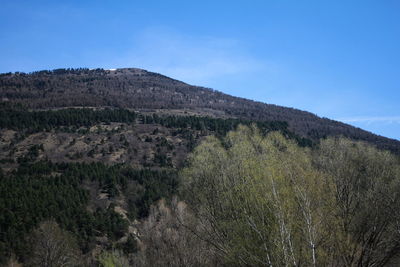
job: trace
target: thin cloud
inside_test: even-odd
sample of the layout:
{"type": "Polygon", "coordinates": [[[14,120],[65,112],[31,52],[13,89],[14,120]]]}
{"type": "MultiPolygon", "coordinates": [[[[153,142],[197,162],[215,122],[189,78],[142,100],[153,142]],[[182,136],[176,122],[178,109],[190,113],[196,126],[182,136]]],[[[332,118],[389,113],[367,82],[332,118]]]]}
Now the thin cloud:
{"type": "Polygon", "coordinates": [[[342,118],[337,120],[347,123],[364,123],[368,124],[377,123],[383,123],[388,124],[399,123],[400,125],[400,116],[373,116],[369,117],[362,117],[342,118]]]}
{"type": "Polygon", "coordinates": [[[149,29],[136,36],[134,40],[134,48],[126,53],[109,67],[116,67],[127,66],[138,67],[161,73],[186,82],[199,85],[207,85],[212,79],[258,71],[264,68],[264,65],[249,53],[241,43],[234,39],[205,36],[191,36],[180,34],[169,29],[161,29],[149,29]]]}

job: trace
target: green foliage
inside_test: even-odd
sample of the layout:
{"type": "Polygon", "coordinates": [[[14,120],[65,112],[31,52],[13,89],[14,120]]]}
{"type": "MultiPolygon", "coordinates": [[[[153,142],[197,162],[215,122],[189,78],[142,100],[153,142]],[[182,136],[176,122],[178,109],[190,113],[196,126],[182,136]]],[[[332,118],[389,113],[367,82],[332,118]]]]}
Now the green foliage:
{"type": "Polygon", "coordinates": [[[314,161],[316,166],[327,174],[326,178],[335,184],[334,191],[336,198],[337,212],[335,216],[340,219],[336,231],[337,239],[336,248],[337,255],[335,255],[341,265],[352,266],[386,266],[391,259],[398,257],[400,244],[400,228],[399,224],[400,212],[400,159],[387,151],[382,151],[362,142],[355,142],[340,138],[329,138],[321,141],[319,149],[315,151],[314,161]]]}
{"type": "Polygon", "coordinates": [[[125,257],[120,251],[115,251],[109,252],[105,251],[100,255],[99,260],[100,266],[105,267],[122,267],[129,266],[129,262],[125,257]]]}
{"type": "Polygon", "coordinates": [[[58,110],[40,111],[29,111],[21,107],[11,106],[5,104],[1,104],[0,109],[0,128],[5,128],[17,130],[23,130],[29,132],[47,131],[62,126],[67,127],[71,126],[77,128],[84,126],[88,127],[100,123],[118,122],[125,123],[134,123],[137,117],[137,113],[124,109],[104,109],[96,110],[85,108],[71,108],[58,110]]]}
{"type": "Polygon", "coordinates": [[[53,218],[60,222],[62,226],[70,230],[74,229],[79,236],[83,237],[92,235],[91,225],[88,225],[83,222],[90,216],[85,211],[85,207],[88,200],[88,193],[79,186],[80,181],[78,177],[69,176],[51,175],[58,169],[54,166],[43,162],[32,166],[23,166],[11,175],[7,175],[0,180],[0,209],[5,212],[0,213],[0,228],[2,233],[0,240],[7,244],[7,252],[13,251],[18,255],[24,255],[26,248],[25,238],[27,233],[42,221],[46,219],[53,218]]]}
{"type": "Polygon", "coordinates": [[[199,226],[193,231],[214,246],[228,265],[237,264],[247,266],[265,265],[270,266],[384,266],[391,259],[399,255],[398,249],[400,245],[399,223],[400,195],[400,168],[399,159],[387,152],[383,152],[362,143],[357,143],[344,139],[329,139],[322,142],[320,147],[311,153],[310,149],[301,147],[277,133],[272,133],[262,136],[257,128],[240,126],[237,131],[231,132],[222,140],[210,137],[194,150],[189,161],[189,165],[182,173],[183,194],[197,217],[199,226]]]}
{"type": "Polygon", "coordinates": [[[123,189],[128,201],[129,217],[132,218],[142,218],[147,216],[151,205],[162,197],[169,198],[176,193],[179,183],[179,179],[175,170],[162,170],[158,171],[154,170],[146,169],[137,170],[129,168],[122,171],[123,176],[130,180],[136,182],[134,194],[128,186],[123,189]]]}
{"type": "Polygon", "coordinates": [[[247,125],[256,124],[259,129],[264,133],[272,131],[280,131],[285,135],[298,141],[302,145],[311,145],[311,141],[297,136],[288,130],[288,123],[283,121],[253,121],[249,120],[228,118],[224,119],[220,118],[215,118],[204,116],[160,116],[156,114],[151,115],[140,115],[141,121],[145,124],[159,124],[168,128],[177,128],[181,129],[176,133],[183,133],[189,129],[206,132],[210,132],[219,137],[225,136],[228,132],[236,129],[240,125],[247,125]]]}
{"type": "Polygon", "coordinates": [[[99,231],[103,233],[112,240],[117,240],[123,236],[127,230],[128,225],[127,221],[122,218],[120,214],[116,213],[111,206],[107,210],[97,209],[94,215],[95,219],[94,224],[94,228],[99,231]]]}
{"type": "Polygon", "coordinates": [[[124,253],[124,254],[128,255],[134,253],[135,253],[139,250],[138,245],[138,243],[135,237],[131,234],[128,237],[126,242],[121,244],[120,243],[120,247],[124,253]]]}
{"type": "MultiPolygon", "coordinates": [[[[126,109],[101,109],[97,110],[86,108],[71,108],[58,110],[38,111],[29,111],[21,106],[2,103],[0,106],[0,128],[5,128],[28,132],[29,133],[59,129],[65,131],[76,131],[81,127],[89,127],[101,123],[119,122],[122,123],[135,123],[139,117],[141,123],[146,124],[158,124],[168,128],[177,128],[175,135],[179,133],[185,135],[189,141],[188,147],[192,149],[195,145],[192,134],[190,130],[200,131],[204,134],[213,134],[221,138],[230,131],[235,130],[239,124],[248,125],[254,123],[265,133],[272,131],[279,131],[286,136],[295,139],[301,146],[312,146],[311,139],[302,138],[288,130],[288,123],[281,121],[255,121],[240,119],[234,119],[230,118],[226,119],[208,117],[192,116],[160,116],[156,114],[150,115],[146,115],[130,111],[126,109]]],[[[145,142],[152,142],[152,138],[146,135],[145,142]]],[[[120,142],[126,137],[121,136],[120,142]]],[[[86,130],[80,129],[81,133],[86,130]]]]}
{"type": "Polygon", "coordinates": [[[49,162],[39,162],[34,164],[23,164],[15,171],[0,178],[0,232],[0,246],[4,247],[0,260],[4,260],[13,253],[20,257],[26,254],[28,248],[25,239],[28,233],[41,222],[53,218],[62,228],[71,232],[77,237],[79,245],[84,252],[90,250],[95,236],[107,236],[111,241],[120,239],[127,231],[127,221],[114,211],[112,205],[107,209],[98,209],[93,213],[86,210],[89,203],[89,193],[82,186],[83,181],[93,181],[99,184],[100,188],[111,198],[122,193],[128,193],[128,184],[134,182],[141,188],[134,196],[128,196],[130,209],[136,212],[130,214],[131,218],[146,216],[150,205],[162,197],[169,197],[175,192],[178,182],[175,172],[164,170],[157,171],[145,170],[136,170],[119,165],[109,166],[100,163],[84,164],[53,164],[49,162]]]}
{"type": "Polygon", "coordinates": [[[216,245],[225,258],[228,264],[240,263],[244,265],[265,265],[284,266],[290,264],[298,265],[302,263],[308,266],[317,265],[314,258],[323,253],[323,246],[319,251],[315,251],[314,245],[327,239],[325,231],[330,225],[330,217],[328,211],[323,209],[323,205],[329,201],[329,191],[312,166],[310,153],[305,149],[299,147],[292,141],[288,140],[278,133],[271,133],[264,137],[255,127],[240,126],[236,132],[230,132],[222,142],[212,137],[196,148],[190,160],[190,167],[185,170],[182,175],[187,200],[195,211],[207,230],[201,234],[216,245]]]}

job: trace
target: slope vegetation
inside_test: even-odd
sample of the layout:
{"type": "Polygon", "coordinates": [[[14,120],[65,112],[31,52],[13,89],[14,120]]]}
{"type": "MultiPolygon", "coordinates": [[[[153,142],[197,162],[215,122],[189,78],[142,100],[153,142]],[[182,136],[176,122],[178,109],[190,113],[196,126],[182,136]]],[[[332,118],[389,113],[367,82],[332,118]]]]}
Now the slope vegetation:
{"type": "Polygon", "coordinates": [[[400,141],[379,136],[343,123],[320,117],[308,112],[249,100],[228,95],[211,89],[189,85],[162,75],[135,68],[124,68],[126,69],[109,70],[97,69],[93,70],[85,69],[59,69],[51,71],[41,71],[28,74],[22,73],[6,73],[0,75],[0,98],[4,101],[9,101],[23,104],[33,109],[45,109],[67,107],[111,107],[126,108],[138,110],[156,110],[170,113],[177,110],[225,118],[230,117],[261,121],[287,121],[290,129],[300,136],[316,140],[329,136],[341,135],[352,139],[366,141],[379,147],[400,154],[400,141]]]}

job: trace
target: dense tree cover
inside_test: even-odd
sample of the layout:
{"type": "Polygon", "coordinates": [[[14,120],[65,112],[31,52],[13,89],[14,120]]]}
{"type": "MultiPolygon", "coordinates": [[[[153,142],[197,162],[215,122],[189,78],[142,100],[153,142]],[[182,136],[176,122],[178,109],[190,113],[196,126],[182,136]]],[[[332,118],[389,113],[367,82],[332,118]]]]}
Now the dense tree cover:
{"type": "Polygon", "coordinates": [[[81,249],[85,253],[92,249],[95,236],[106,236],[111,241],[116,241],[126,233],[128,223],[121,215],[114,211],[113,205],[103,208],[98,207],[93,213],[87,209],[90,199],[89,192],[82,187],[83,181],[99,183],[100,190],[107,194],[109,198],[132,191],[132,184],[137,193],[129,196],[133,201],[129,202],[130,218],[139,218],[146,215],[151,204],[162,197],[168,197],[175,193],[178,182],[174,171],[160,170],[135,170],[122,165],[107,166],[100,163],[92,164],[53,164],[49,162],[39,162],[34,164],[22,164],[14,173],[2,175],[0,179],[0,238],[0,260],[4,261],[12,252],[19,257],[28,255],[29,245],[25,238],[39,223],[49,219],[54,219],[62,228],[71,232],[77,239],[81,249]]]}
{"type": "Polygon", "coordinates": [[[20,107],[17,108],[2,104],[0,110],[0,128],[19,130],[23,130],[29,132],[35,132],[46,131],[63,126],[67,127],[72,126],[76,128],[83,126],[88,127],[100,123],[118,122],[125,123],[135,123],[137,116],[137,114],[124,109],[101,109],[97,110],[85,108],[86,109],[73,108],[57,110],[39,111],[29,111],[20,107]]]}
{"type": "MultiPolygon", "coordinates": [[[[141,118],[142,122],[146,124],[153,123],[159,124],[168,128],[176,128],[180,129],[175,133],[187,133],[190,129],[203,132],[205,134],[212,134],[219,137],[225,136],[228,132],[236,129],[240,125],[248,125],[255,124],[264,134],[273,131],[279,131],[286,136],[295,140],[302,146],[311,146],[313,142],[309,139],[300,137],[289,130],[287,122],[279,121],[254,121],[242,119],[224,118],[226,119],[203,116],[160,116],[156,114],[151,115],[142,115],[141,118]]],[[[191,139],[189,135],[187,139],[191,139]]]]}
{"type": "Polygon", "coordinates": [[[79,187],[79,177],[50,176],[52,171],[54,171],[53,166],[42,163],[31,167],[22,168],[12,175],[7,175],[0,180],[0,210],[5,211],[0,214],[0,227],[2,235],[0,239],[3,246],[3,252],[8,253],[12,252],[20,256],[24,255],[28,248],[25,239],[28,233],[39,223],[45,219],[54,218],[72,230],[74,227],[78,235],[83,238],[93,235],[91,225],[86,224],[85,221],[89,220],[89,215],[85,210],[88,199],[87,192],[79,187]]]}
{"type": "MultiPolygon", "coordinates": [[[[83,126],[88,127],[96,124],[103,123],[117,122],[124,123],[135,123],[137,119],[144,124],[158,124],[170,128],[175,128],[180,129],[175,133],[184,133],[190,130],[202,131],[205,134],[214,134],[221,137],[230,131],[234,130],[239,124],[248,125],[255,123],[263,132],[276,131],[280,131],[285,135],[298,141],[300,145],[309,146],[312,144],[311,140],[301,137],[288,130],[288,123],[281,121],[258,121],[254,122],[249,120],[228,118],[226,119],[203,116],[179,116],[167,115],[161,116],[156,114],[148,115],[142,114],[124,109],[105,109],[73,108],[57,110],[37,111],[29,111],[18,105],[3,104],[0,105],[0,128],[3,128],[24,131],[30,133],[34,132],[47,131],[54,129],[60,129],[60,127],[68,127],[72,126],[76,129],[83,126]]],[[[194,139],[192,145],[194,147],[194,139]]],[[[190,133],[188,137],[190,140],[190,133]]]]}
{"type": "Polygon", "coordinates": [[[94,73],[92,74],[98,73],[96,74],[104,73],[104,70],[99,68],[95,69],[83,68],[59,68],[59,69],[37,71],[34,71],[29,73],[21,72],[16,72],[12,73],[12,72],[0,74],[5,76],[8,75],[13,75],[22,76],[33,75],[37,76],[52,75],[77,74],[85,74],[94,73]]]}
{"type": "Polygon", "coordinates": [[[139,189],[137,185],[128,184],[123,190],[127,198],[129,211],[128,215],[132,218],[142,218],[147,216],[151,205],[158,200],[159,200],[161,196],[166,197],[172,196],[172,195],[177,193],[179,182],[178,176],[175,170],[159,170],[159,171],[147,169],[135,170],[137,169],[128,168],[122,170],[123,176],[128,178],[131,181],[137,182],[141,187],[139,189]]]}
{"type": "Polygon", "coordinates": [[[281,131],[285,134],[295,135],[289,132],[288,127],[288,123],[281,121],[253,121],[241,119],[226,118],[226,119],[219,118],[215,118],[203,116],[160,116],[156,114],[151,115],[146,115],[142,116],[143,123],[147,124],[152,123],[159,124],[168,128],[193,129],[199,131],[206,131],[211,132],[218,136],[223,136],[229,132],[236,129],[239,124],[245,125],[249,125],[255,123],[263,132],[270,131],[281,131]]]}
{"type": "Polygon", "coordinates": [[[399,255],[400,239],[400,194],[400,163],[397,157],[362,143],[357,143],[344,139],[331,139],[323,140],[319,148],[312,150],[298,146],[278,133],[271,133],[263,137],[256,128],[239,127],[238,131],[229,133],[222,141],[211,136],[195,150],[190,158],[190,165],[182,173],[185,198],[197,219],[196,227],[188,225],[198,237],[210,244],[227,265],[260,266],[383,266],[399,255]]]}

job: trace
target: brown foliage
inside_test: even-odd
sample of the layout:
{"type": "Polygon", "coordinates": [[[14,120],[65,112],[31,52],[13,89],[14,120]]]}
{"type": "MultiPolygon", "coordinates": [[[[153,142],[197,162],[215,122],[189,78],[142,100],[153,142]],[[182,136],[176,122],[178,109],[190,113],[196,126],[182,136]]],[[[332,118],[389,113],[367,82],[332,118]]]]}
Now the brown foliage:
{"type": "Polygon", "coordinates": [[[78,266],[80,262],[80,251],[73,236],[69,233],[61,229],[55,221],[47,221],[40,224],[38,228],[34,230],[29,240],[32,245],[32,254],[28,262],[28,266],[56,267],[57,266],[78,266]]]}
{"type": "Polygon", "coordinates": [[[200,239],[191,231],[189,226],[193,226],[196,224],[185,203],[177,201],[175,198],[168,207],[165,200],[160,200],[156,206],[152,206],[149,217],[142,223],[139,230],[141,243],[141,249],[137,261],[139,266],[216,266],[217,263],[214,251],[209,245],[200,239]]]}

